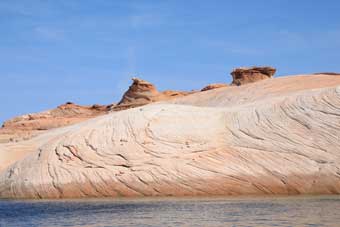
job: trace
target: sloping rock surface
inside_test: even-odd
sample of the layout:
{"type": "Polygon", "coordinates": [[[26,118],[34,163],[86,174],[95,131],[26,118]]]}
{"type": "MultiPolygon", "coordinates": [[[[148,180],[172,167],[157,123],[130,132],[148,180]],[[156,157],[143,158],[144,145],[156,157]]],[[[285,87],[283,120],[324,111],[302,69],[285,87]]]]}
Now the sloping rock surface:
{"type": "Polygon", "coordinates": [[[58,129],[30,140],[10,146],[4,143],[0,149],[0,162],[12,152],[26,150],[26,154],[21,154],[11,158],[17,160],[14,164],[3,162],[0,172],[0,198],[54,198],[87,197],[154,196],[268,194],[340,194],[340,78],[329,75],[313,75],[311,76],[293,76],[261,81],[239,87],[231,87],[212,90],[164,102],[112,113],[70,126],[58,129]]]}
{"type": "Polygon", "coordinates": [[[215,84],[210,84],[201,89],[201,91],[206,91],[215,89],[225,87],[229,86],[227,85],[229,84],[217,83],[215,84]]]}
{"type": "Polygon", "coordinates": [[[196,91],[178,91],[168,90],[161,92],[158,91],[154,85],[146,81],[137,78],[133,78],[133,83],[125,93],[120,101],[117,105],[113,104],[109,105],[100,105],[96,104],[91,106],[82,106],[69,102],[54,109],[37,113],[22,115],[6,121],[0,129],[0,143],[5,143],[10,141],[15,142],[29,139],[51,129],[58,128],[77,123],[105,114],[111,111],[118,111],[146,105],[155,102],[167,100],[186,96],[190,94],[196,93],[196,91]]]}

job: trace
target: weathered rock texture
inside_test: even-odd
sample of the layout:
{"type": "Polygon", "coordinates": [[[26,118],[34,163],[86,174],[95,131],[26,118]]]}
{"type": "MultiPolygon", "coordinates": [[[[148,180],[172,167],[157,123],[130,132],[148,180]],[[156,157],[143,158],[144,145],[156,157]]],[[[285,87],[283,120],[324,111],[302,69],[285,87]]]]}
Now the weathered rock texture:
{"type": "Polygon", "coordinates": [[[124,196],[210,195],[269,194],[340,194],[340,77],[328,75],[313,75],[311,76],[293,76],[261,81],[239,87],[229,87],[199,93],[169,101],[112,113],[70,126],[50,131],[31,140],[13,144],[1,144],[0,149],[0,198],[48,198],[124,196]],[[14,152],[18,153],[8,161],[8,156],[14,152]]]}
{"type": "Polygon", "coordinates": [[[232,71],[231,74],[233,78],[232,85],[236,85],[239,86],[244,84],[251,83],[270,78],[275,74],[276,70],[275,68],[269,67],[252,67],[250,68],[237,68],[232,71]]]}
{"type": "Polygon", "coordinates": [[[210,84],[201,89],[201,91],[206,91],[215,89],[225,87],[229,86],[227,85],[229,84],[217,83],[215,84],[210,84]]]}
{"type": "Polygon", "coordinates": [[[132,84],[123,96],[121,100],[117,105],[112,108],[112,110],[116,111],[128,109],[137,107],[145,105],[150,103],[172,99],[172,98],[186,96],[195,92],[176,91],[168,90],[163,92],[159,92],[154,85],[144,80],[136,78],[132,78],[133,82],[132,84]]]}
{"type": "Polygon", "coordinates": [[[19,116],[4,122],[3,126],[0,130],[0,134],[4,139],[5,137],[9,140],[13,140],[28,139],[35,135],[39,134],[42,131],[77,123],[107,113],[109,110],[110,106],[95,105],[91,106],[82,106],[78,105],[68,102],[67,104],[61,105],[54,109],[42,112],[30,114],[19,116]]]}
{"type": "Polygon", "coordinates": [[[51,129],[62,127],[84,121],[107,113],[110,111],[118,111],[141,106],[158,101],[162,101],[185,96],[195,93],[197,91],[178,91],[168,90],[161,92],[158,91],[154,85],[146,81],[136,78],[132,78],[133,82],[118,104],[104,105],[81,106],[69,102],[54,109],[38,113],[28,114],[16,117],[5,122],[0,130],[0,143],[5,143],[10,141],[15,142],[29,139],[51,129]]]}

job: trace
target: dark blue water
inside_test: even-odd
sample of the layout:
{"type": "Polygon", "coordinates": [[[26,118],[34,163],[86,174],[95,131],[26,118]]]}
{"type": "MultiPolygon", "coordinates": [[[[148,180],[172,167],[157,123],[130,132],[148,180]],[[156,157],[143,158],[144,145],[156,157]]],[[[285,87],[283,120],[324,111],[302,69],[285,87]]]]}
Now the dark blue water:
{"type": "Polygon", "coordinates": [[[24,201],[0,200],[0,227],[16,227],[41,226],[45,227],[56,226],[84,226],[88,227],[117,226],[237,226],[306,226],[310,227],[321,226],[340,227],[340,196],[317,197],[263,197],[251,198],[247,197],[241,198],[189,198],[183,199],[169,198],[147,199],[123,200],[79,200],[45,201],[24,201]]]}

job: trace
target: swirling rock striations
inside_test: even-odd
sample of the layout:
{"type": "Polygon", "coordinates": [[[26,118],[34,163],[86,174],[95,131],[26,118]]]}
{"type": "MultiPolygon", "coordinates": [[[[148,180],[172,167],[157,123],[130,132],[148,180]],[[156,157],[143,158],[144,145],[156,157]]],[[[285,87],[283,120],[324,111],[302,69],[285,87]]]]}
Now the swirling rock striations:
{"type": "MultiPolygon", "coordinates": [[[[161,92],[158,91],[154,85],[144,80],[136,78],[132,78],[133,83],[124,94],[121,100],[118,104],[104,105],[82,106],[69,102],[54,109],[38,113],[28,114],[16,117],[5,122],[0,130],[0,143],[15,141],[26,140],[40,134],[44,131],[69,125],[83,121],[106,113],[110,111],[117,111],[124,110],[141,106],[156,102],[169,100],[186,96],[200,92],[198,91],[178,91],[168,90],[161,92]]],[[[268,77],[272,77],[275,72],[275,69],[270,67],[254,67],[250,68],[240,68],[236,69],[231,73],[233,76],[233,81],[232,85],[239,85],[258,81],[268,77]]],[[[229,86],[226,84],[218,83],[216,84],[210,84],[201,89],[201,92],[229,86]]]]}
{"type": "MultiPolygon", "coordinates": [[[[0,172],[0,198],[59,198],[84,197],[157,196],[267,194],[340,194],[340,78],[328,75],[313,76],[283,77],[238,87],[223,88],[195,94],[169,101],[117,112],[113,112],[66,128],[61,128],[35,138],[36,149],[31,149],[25,158],[19,158],[16,163],[9,165],[0,172]],[[296,83],[302,80],[306,83],[296,83]]],[[[5,149],[10,150],[15,148],[3,146],[0,150],[5,149]]]]}
{"type": "Polygon", "coordinates": [[[0,143],[13,142],[17,142],[23,140],[27,140],[47,131],[48,130],[65,126],[81,122],[107,113],[111,111],[118,111],[142,106],[153,102],[169,100],[170,99],[186,96],[190,94],[196,93],[196,91],[178,91],[168,90],[161,92],[158,91],[154,85],[146,81],[137,78],[133,78],[133,83],[125,93],[118,105],[113,104],[109,105],[100,105],[96,104],[91,106],[83,106],[77,105],[71,102],[61,105],[54,109],[37,113],[22,115],[6,121],[0,129],[0,143]]]}

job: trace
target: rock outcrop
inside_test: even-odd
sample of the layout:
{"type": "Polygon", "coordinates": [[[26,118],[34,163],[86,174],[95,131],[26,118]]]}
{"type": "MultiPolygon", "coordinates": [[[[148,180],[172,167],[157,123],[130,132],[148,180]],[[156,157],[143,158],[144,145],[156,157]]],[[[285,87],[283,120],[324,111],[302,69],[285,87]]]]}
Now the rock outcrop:
{"type": "Polygon", "coordinates": [[[124,94],[121,100],[117,105],[112,108],[112,110],[116,111],[128,109],[137,107],[145,105],[154,102],[167,100],[172,98],[185,96],[194,92],[175,91],[169,90],[163,92],[159,92],[154,85],[147,81],[136,78],[132,78],[133,83],[129,88],[124,94]]]}
{"type": "Polygon", "coordinates": [[[82,106],[69,102],[65,104],[61,105],[54,109],[37,113],[22,115],[9,120],[4,122],[3,126],[0,130],[0,137],[4,138],[5,137],[9,140],[13,140],[28,139],[35,135],[39,134],[41,130],[42,131],[65,126],[76,123],[108,113],[111,106],[96,105],[90,106],[82,106]]]}
{"type": "Polygon", "coordinates": [[[100,105],[96,104],[91,106],[82,106],[69,102],[54,109],[37,113],[22,115],[6,121],[0,129],[0,143],[5,143],[11,141],[15,141],[26,140],[38,135],[44,131],[77,123],[105,114],[111,111],[118,111],[136,107],[159,101],[164,101],[175,98],[186,96],[194,93],[197,91],[178,91],[168,90],[161,92],[158,91],[154,85],[146,81],[136,78],[132,78],[133,82],[118,104],[104,105],[100,105]]]}
{"type": "Polygon", "coordinates": [[[214,84],[210,84],[201,89],[201,91],[206,91],[215,89],[230,86],[227,84],[220,83],[216,83],[214,84]]]}
{"type": "Polygon", "coordinates": [[[193,94],[199,92],[195,90],[189,91],[178,91],[170,90],[166,90],[161,93],[165,96],[165,100],[169,100],[170,99],[182,97],[193,94]]]}
{"type": "Polygon", "coordinates": [[[316,75],[329,75],[340,76],[340,73],[332,72],[321,72],[319,73],[313,73],[316,75]]]}
{"type": "Polygon", "coordinates": [[[129,88],[124,94],[121,100],[118,104],[117,106],[124,107],[122,106],[127,106],[128,108],[148,104],[148,103],[158,101],[160,98],[160,94],[154,85],[144,80],[143,80],[136,78],[132,78],[133,82],[131,86],[129,88]]]}
{"type": "Polygon", "coordinates": [[[312,75],[310,76],[293,76],[261,81],[257,83],[249,84],[246,88],[234,86],[224,89],[216,89],[124,111],[115,112],[73,125],[51,131],[32,140],[11,144],[1,144],[0,149],[0,198],[60,198],[83,197],[162,196],[228,195],[281,194],[340,194],[340,77],[328,75],[312,75]],[[21,154],[16,157],[11,156],[12,164],[5,160],[8,156],[19,151],[26,151],[26,155],[21,154]]]}
{"type": "Polygon", "coordinates": [[[269,67],[252,67],[250,68],[237,68],[232,71],[231,74],[233,78],[232,85],[236,85],[239,86],[244,84],[251,83],[270,78],[275,74],[276,70],[275,68],[269,67]]]}

